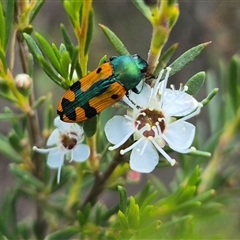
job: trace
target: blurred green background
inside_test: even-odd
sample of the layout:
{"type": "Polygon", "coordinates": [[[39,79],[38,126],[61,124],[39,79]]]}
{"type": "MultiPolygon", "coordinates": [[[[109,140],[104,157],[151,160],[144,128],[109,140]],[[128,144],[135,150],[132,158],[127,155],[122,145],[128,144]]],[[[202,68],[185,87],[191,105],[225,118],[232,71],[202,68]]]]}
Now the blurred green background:
{"type": "MultiPolygon", "coordinates": [[[[171,34],[165,49],[174,43],[178,43],[179,46],[173,58],[174,59],[190,48],[204,42],[213,41],[195,61],[171,78],[170,82],[178,86],[180,82],[185,83],[191,76],[200,71],[214,70],[218,75],[219,69],[219,61],[222,60],[229,62],[232,55],[239,53],[240,31],[240,1],[179,1],[180,13],[180,17],[171,34]]],[[[93,5],[95,12],[95,30],[89,56],[89,70],[93,70],[97,66],[100,59],[103,55],[112,56],[117,54],[99,27],[98,23],[104,24],[114,31],[132,54],[136,53],[146,59],[150,44],[151,36],[151,27],[149,23],[136,8],[131,1],[120,1],[108,0],[102,1],[94,0],[93,5]]],[[[35,30],[39,32],[49,40],[59,46],[62,41],[59,25],[64,22],[65,26],[70,26],[69,21],[64,11],[61,1],[53,0],[46,0],[46,1],[33,23],[35,30]]],[[[51,82],[42,70],[36,65],[37,70],[34,75],[35,87],[35,91],[37,96],[52,92],[54,103],[55,107],[58,101],[64,91],[51,82]]],[[[14,179],[7,170],[9,162],[0,155],[0,197],[6,189],[11,189],[14,183],[14,179]]],[[[174,176],[177,167],[172,167],[157,169],[153,173],[163,180],[167,185],[174,176]]],[[[29,216],[33,210],[29,201],[23,200],[19,202],[19,218],[29,216]]],[[[141,183],[129,189],[129,193],[135,194],[141,188],[141,184],[146,181],[146,175],[144,175],[141,183]]],[[[1,133],[8,135],[10,128],[6,122],[1,122],[0,129],[1,133]]],[[[112,193],[107,193],[102,196],[103,201],[110,204],[113,198],[112,193]]],[[[206,93],[202,91],[197,95],[197,99],[201,100],[206,93]]],[[[207,107],[201,112],[201,117],[204,122],[207,107]]],[[[0,105],[1,110],[7,103],[1,100],[0,105]]],[[[20,66],[16,68],[15,74],[20,73],[21,69],[20,66]]],[[[207,158],[202,161],[208,161],[207,158]]],[[[74,36],[72,32],[72,40],[74,36]]]]}

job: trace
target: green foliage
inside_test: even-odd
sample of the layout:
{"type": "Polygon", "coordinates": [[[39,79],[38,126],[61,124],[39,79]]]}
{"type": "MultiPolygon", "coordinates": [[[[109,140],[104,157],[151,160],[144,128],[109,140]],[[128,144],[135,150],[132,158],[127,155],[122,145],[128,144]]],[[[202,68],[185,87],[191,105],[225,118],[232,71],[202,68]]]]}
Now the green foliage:
{"type": "Polygon", "coordinates": [[[120,55],[130,55],[130,54],[120,39],[116,36],[114,32],[113,32],[108,28],[105,26],[101,24],[99,24],[100,28],[102,29],[104,33],[107,37],[108,39],[115,49],[119,54],[120,55]]]}
{"type": "MultiPolygon", "coordinates": [[[[236,55],[227,63],[220,61],[220,79],[214,71],[198,72],[189,79],[182,90],[191,95],[196,95],[206,82],[208,95],[198,105],[208,105],[208,116],[204,116],[204,121],[196,120],[197,130],[194,146],[204,151],[197,150],[193,147],[186,150],[186,153],[176,157],[178,165],[172,179],[168,184],[161,181],[161,176],[147,174],[147,181],[139,172],[137,176],[131,176],[132,172],[129,168],[129,154],[122,155],[118,150],[108,151],[110,145],[105,137],[104,128],[106,121],[117,113],[113,108],[80,124],[83,128],[84,134],[81,139],[67,138],[63,131],[58,134],[59,141],[53,146],[49,146],[49,138],[54,130],[54,121],[56,108],[52,98],[57,92],[40,96],[35,84],[38,79],[34,64],[34,60],[58,88],[66,89],[88,73],[89,52],[93,36],[95,21],[92,1],[81,1],[63,0],[62,3],[73,29],[68,29],[64,24],[60,24],[60,31],[62,35],[62,42],[58,47],[56,43],[50,43],[47,36],[35,31],[33,21],[45,1],[0,1],[0,97],[11,104],[11,108],[5,108],[0,114],[0,121],[8,122],[10,130],[6,134],[0,133],[0,153],[9,160],[9,171],[15,180],[14,186],[5,192],[0,204],[0,239],[108,239],[232,239],[239,236],[237,203],[239,196],[239,168],[236,162],[239,151],[238,135],[240,127],[240,84],[239,80],[240,68],[240,57],[236,55]],[[75,160],[71,151],[66,162],[67,166],[58,167],[56,162],[49,162],[49,150],[43,150],[46,155],[32,151],[33,146],[50,148],[54,147],[59,151],[68,152],[62,143],[70,141],[76,140],[79,145],[87,144],[90,148],[90,157],[86,162],[70,163],[67,160],[75,160]],[[29,87],[27,96],[22,93],[13,76],[17,70],[14,59],[17,53],[15,43],[18,44],[20,64],[23,72],[29,74],[34,85],[29,87]],[[26,199],[34,202],[35,212],[31,217],[27,212],[27,217],[19,218],[19,201],[26,199]],[[106,192],[111,192],[120,197],[111,199],[111,206],[106,206],[99,196],[106,192]],[[129,186],[140,182],[142,176],[142,181],[135,190],[136,194],[129,194],[129,186]],[[70,36],[73,30],[77,43],[70,36]],[[33,90],[37,92],[38,98],[34,97],[33,90]],[[62,178],[57,182],[60,172],[62,178]]],[[[200,44],[188,50],[173,61],[172,58],[179,44],[174,44],[162,53],[171,31],[179,16],[179,8],[176,0],[160,1],[132,1],[152,27],[152,36],[148,57],[147,83],[151,84],[163,68],[171,67],[170,75],[177,73],[191,62],[208,46],[210,42],[200,44]]],[[[129,55],[131,51],[127,49],[117,35],[105,25],[99,24],[100,28],[119,55],[129,55]]],[[[119,149],[127,149],[137,136],[133,136],[119,149]]],[[[168,167],[162,159],[156,168],[168,167]]],[[[108,60],[106,55],[99,60],[99,66],[108,60]]],[[[48,79],[44,77],[40,86],[47,84],[48,79]]],[[[163,147],[167,154],[171,152],[171,148],[163,147]]],[[[127,110],[119,102],[123,112],[127,110]]],[[[151,128],[152,134],[157,129],[151,128]]],[[[142,36],[139,32],[139,42],[142,36]]],[[[161,144],[165,144],[163,138],[161,144]]],[[[74,131],[69,132],[74,135],[74,131]]]]}

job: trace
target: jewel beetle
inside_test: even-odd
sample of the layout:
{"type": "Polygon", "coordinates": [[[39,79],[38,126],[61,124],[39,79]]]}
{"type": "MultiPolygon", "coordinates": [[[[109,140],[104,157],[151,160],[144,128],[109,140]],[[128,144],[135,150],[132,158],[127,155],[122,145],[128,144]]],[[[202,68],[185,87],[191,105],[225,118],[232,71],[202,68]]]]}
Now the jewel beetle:
{"type": "Polygon", "coordinates": [[[72,85],[64,94],[58,105],[57,112],[62,121],[71,123],[84,121],[96,115],[108,107],[122,99],[124,95],[127,95],[129,90],[139,93],[136,87],[146,74],[148,63],[136,54],[134,55],[114,56],[84,77],[72,85]]]}

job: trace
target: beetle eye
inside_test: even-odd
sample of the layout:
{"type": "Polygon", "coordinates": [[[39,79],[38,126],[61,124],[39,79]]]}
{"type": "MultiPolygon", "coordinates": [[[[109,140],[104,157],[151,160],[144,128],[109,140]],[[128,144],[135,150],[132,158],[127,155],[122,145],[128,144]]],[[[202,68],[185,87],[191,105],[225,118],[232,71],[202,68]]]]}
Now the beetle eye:
{"type": "Polygon", "coordinates": [[[135,60],[139,59],[139,56],[137,54],[133,54],[135,55],[132,55],[132,58],[135,60]]]}

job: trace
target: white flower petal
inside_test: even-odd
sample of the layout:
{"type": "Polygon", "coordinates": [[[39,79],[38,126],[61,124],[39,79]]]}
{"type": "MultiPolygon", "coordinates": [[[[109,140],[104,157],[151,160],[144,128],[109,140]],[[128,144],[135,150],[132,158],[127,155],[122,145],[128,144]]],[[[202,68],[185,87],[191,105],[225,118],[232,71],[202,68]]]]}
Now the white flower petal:
{"type": "Polygon", "coordinates": [[[117,144],[122,141],[125,137],[132,133],[133,133],[134,129],[133,123],[129,120],[122,116],[115,116],[112,118],[106,123],[105,128],[105,133],[108,140],[110,142],[113,144],[117,144]]]}
{"type": "Polygon", "coordinates": [[[181,148],[183,150],[189,148],[191,145],[193,141],[195,134],[195,126],[192,124],[184,121],[178,120],[168,125],[166,130],[164,131],[163,136],[164,140],[168,143],[169,147],[176,151],[181,152],[181,148]]]}
{"type": "Polygon", "coordinates": [[[82,162],[86,160],[90,155],[90,149],[88,145],[84,144],[79,144],[73,148],[72,151],[72,159],[70,160],[73,160],[77,162],[82,162]]]}
{"type": "Polygon", "coordinates": [[[144,83],[142,87],[141,92],[138,94],[137,94],[132,91],[131,91],[129,95],[129,99],[137,105],[143,108],[145,108],[147,106],[149,99],[151,95],[151,91],[152,91],[150,86],[148,84],[144,83]]]}
{"type": "Polygon", "coordinates": [[[66,123],[61,120],[60,121],[60,117],[56,117],[54,120],[54,124],[59,130],[63,131],[67,131],[68,127],[69,129],[70,123],[66,123]]]}
{"type": "Polygon", "coordinates": [[[47,160],[47,163],[50,168],[58,168],[62,166],[64,161],[64,153],[59,149],[61,148],[52,148],[49,153],[47,160]]]}
{"type": "Polygon", "coordinates": [[[165,89],[163,99],[162,105],[162,109],[166,111],[169,116],[185,116],[189,114],[195,110],[198,106],[199,104],[196,100],[195,98],[183,91],[179,90],[177,90],[165,89]]]}
{"type": "Polygon", "coordinates": [[[130,168],[135,171],[144,173],[148,173],[154,170],[155,167],[158,163],[159,158],[158,154],[156,150],[150,141],[146,140],[141,142],[138,145],[133,148],[130,158],[130,168]],[[144,146],[145,148],[143,152],[141,151],[144,146]]]}
{"type": "Polygon", "coordinates": [[[55,129],[51,134],[48,139],[46,144],[47,146],[51,146],[59,144],[61,142],[61,138],[60,133],[58,129],[55,129]]]}

